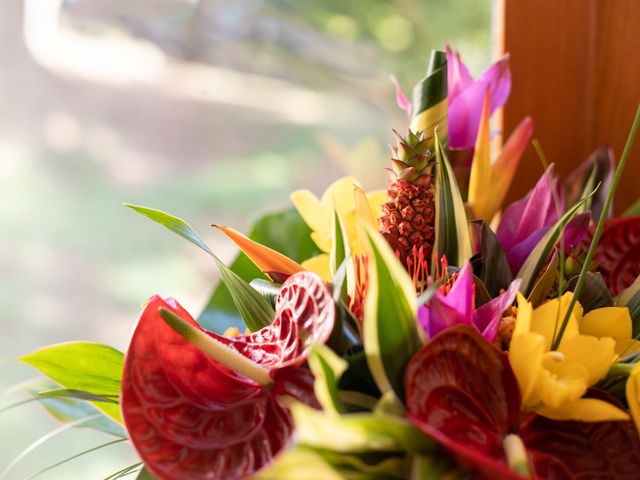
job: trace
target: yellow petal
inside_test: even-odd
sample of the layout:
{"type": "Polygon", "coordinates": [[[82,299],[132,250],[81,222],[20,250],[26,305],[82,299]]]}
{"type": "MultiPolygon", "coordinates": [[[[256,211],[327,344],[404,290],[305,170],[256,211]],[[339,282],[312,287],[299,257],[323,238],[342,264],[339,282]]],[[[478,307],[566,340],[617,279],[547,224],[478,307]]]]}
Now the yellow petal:
{"type": "Polygon", "coordinates": [[[328,254],[321,254],[311,258],[303,262],[302,263],[302,267],[306,270],[313,272],[319,275],[323,280],[327,282],[331,280],[330,263],[330,258],[328,254]]]}
{"type": "Polygon", "coordinates": [[[623,410],[605,401],[591,398],[581,398],[572,402],[566,402],[555,408],[544,407],[536,410],[538,414],[556,420],[573,420],[587,422],[616,421],[624,421],[629,420],[629,414],[623,410]]]}
{"type": "MultiPolygon", "coordinates": [[[[572,292],[567,292],[559,299],[554,299],[547,302],[536,308],[533,312],[531,323],[531,330],[544,336],[546,340],[545,349],[549,351],[554,335],[557,335],[565,316],[572,297],[572,292]]],[[[582,306],[577,302],[574,307],[563,335],[562,342],[579,334],[578,323],[582,318],[582,306]]]]}
{"type": "Polygon", "coordinates": [[[587,385],[592,385],[597,381],[606,375],[615,358],[615,341],[609,337],[599,338],[587,335],[579,335],[562,342],[559,351],[564,355],[566,364],[577,363],[585,366],[588,372],[587,385]]]}
{"type": "Polygon", "coordinates": [[[522,403],[525,408],[529,408],[535,405],[539,402],[539,396],[536,390],[539,374],[542,367],[542,358],[544,351],[544,338],[539,335],[531,333],[523,333],[518,335],[514,335],[511,341],[509,351],[509,360],[519,385],[522,397],[522,403]]]}
{"type": "Polygon", "coordinates": [[[331,242],[331,230],[327,231],[315,231],[311,233],[311,239],[315,242],[319,249],[326,253],[330,253],[332,243],[331,242]]]}
{"type": "Polygon", "coordinates": [[[386,202],[387,198],[387,194],[386,190],[375,190],[366,194],[367,198],[375,224],[374,227],[378,227],[378,220],[382,215],[382,205],[386,202]]]}
{"type": "Polygon", "coordinates": [[[469,201],[476,216],[490,222],[495,210],[492,205],[491,198],[494,192],[491,186],[490,129],[490,99],[489,90],[487,89],[484,99],[480,123],[475,146],[474,154],[471,167],[469,189],[469,201]]]}
{"type": "Polygon", "coordinates": [[[314,231],[330,232],[331,226],[331,209],[321,203],[313,193],[308,190],[299,190],[292,193],[290,197],[294,205],[308,226],[314,231]]]}
{"type": "Polygon", "coordinates": [[[607,307],[593,310],[589,312],[585,315],[580,323],[579,327],[581,334],[591,335],[597,337],[611,337],[615,339],[616,343],[616,353],[620,354],[628,346],[632,333],[632,321],[627,307],[607,307]]]}
{"type": "Polygon", "coordinates": [[[630,340],[616,342],[616,353],[618,356],[618,358],[623,358],[627,356],[635,354],[640,353],[640,341],[633,339],[628,339],[630,340]]]}
{"type": "Polygon", "coordinates": [[[339,179],[330,185],[323,194],[321,199],[321,203],[329,208],[333,207],[342,215],[343,215],[354,208],[354,187],[360,187],[358,180],[350,175],[339,179]]]}
{"type": "Polygon", "coordinates": [[[515,325],[513,335],[514,337],[521,334],[530,332],[531,328],[531,321],[533,309],[532,306],[520,292],[517,292],[517,297],[518,311],[515,325]]]}
{"type": "Polygon", "coordinates": [[[578,363],[568,363],[560,352],[548,352],[543,355],[542,362],[542,368],[540,372],[537,387],[537,393],[540,397],[543,404],[551,408],[557,408],[565,403],[574,401],[578,399],[586,392],[588,385],[587,381],[589,374],[587,367],[578,363]]]}
{"type": "Polygon", "coordinates": [[[634,366],[629,377],[628,377],[625,390],[627,402],[628,402],[632,417],[638,431],[640,434],[640,363],[634,366]]]}

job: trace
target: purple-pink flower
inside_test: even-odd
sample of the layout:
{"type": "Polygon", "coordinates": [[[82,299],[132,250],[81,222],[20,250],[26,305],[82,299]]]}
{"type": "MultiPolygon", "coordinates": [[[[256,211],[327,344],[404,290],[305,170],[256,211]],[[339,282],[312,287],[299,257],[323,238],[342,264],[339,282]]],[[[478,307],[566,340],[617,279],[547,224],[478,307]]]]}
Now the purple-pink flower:
{"type": "Polygon", "coordinates": [[[520,285],[520,279],[513,280],[506,292],[493,299],[476,309],[475,304],[475,288],[472,268],[469,262],[465,262],[447,293],[440,290],[436,291],[428,304],[419,308],[418,313],[418,318],[427,335],[430,339],[445,329],[458,325],[472,325],[489,341],[493,341],[497,334],[500,321],[503,313],[514,301],[520,285]]]}
{"type": "Polygon", "coordinates": [[[473,79],[466,66],[460,58],[459,53],[446,46],[446,50],[448,74],[448,114],[449,144],[451,148],[473,149],[475,144],[480,122],[484,98],[488,89],[491,101],[490,108],[490,113],[503,106],[507,100],[511,89],[511,73],[509,67],[509,58],[506,56],[489,66],[480,76],[477,80],[473,79]]]}
{"type": "MultiPolygon", "coordinates": [[[[504,210],[496,235],[504,250],[513,274],[516,274],[534,248],[553,224],[558,220],[564,211],[564,201],[561,187],[553,172],[553,164],[545,172],[531,191],[523,198],[511,204],[504,210]]],[[[581,242],[588,229],[590,218],[590,213],[581,213],[572,219],[565,228],[564,235],[565,250],[569,251],[581,242]]]]}

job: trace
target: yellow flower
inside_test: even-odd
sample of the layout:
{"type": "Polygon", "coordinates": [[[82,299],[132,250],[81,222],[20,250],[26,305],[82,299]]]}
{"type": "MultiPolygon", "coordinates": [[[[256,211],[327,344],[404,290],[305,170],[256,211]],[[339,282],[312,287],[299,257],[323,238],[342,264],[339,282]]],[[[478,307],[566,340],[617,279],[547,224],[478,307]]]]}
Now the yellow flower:
{"type": "Polygon", "coordinates": [[[626,420],[630,417],[626,412],[602,400],[583,397],[589,387],[605,376],[613,362],[618,358],[616,351],[622,351],[629,340],[631,332],[631,320],[627,309],[614,307],[594,310],[583,316],[583,310],[580,304],[576,303],[557,350],[552,351],[550,347],[571,302],[572,292],[567,292],[559,299],[550,300],[534,310],[522,295],[518,293],[518,314],[509,353],[509,358],[521,390],[523,407],[553,419],[589,421],[626,420]]]}
{"type": "Polygon", "coordinates": [[[633,368],[627,380],[625,393],[627,402],[629,406],[630,411],[638,432],[640,432],[640,363],[637,363],[633,368]]]}
{"type": "Polygon", "coordinates": [[[310,190],[299,190],[290,195],[293,203],[305,221],[312,231],[312,238],[323,253],[302,263],[303,267],[318,274],[327,281],[331,280],[330,261],[330,255],[332,244],[332,235],[333,211],[337,211],[344,225],[352,253],[356,255],[362,252],[362,240],[359,234],[359,223],[377,226],[377,220],[381,215],[382,204],[386,201],[386,192],[382,190],[371,192],[365,195],[356,179],[352,177],[345,177],[338,180],[328,187],[319,200],[310,190]]]}

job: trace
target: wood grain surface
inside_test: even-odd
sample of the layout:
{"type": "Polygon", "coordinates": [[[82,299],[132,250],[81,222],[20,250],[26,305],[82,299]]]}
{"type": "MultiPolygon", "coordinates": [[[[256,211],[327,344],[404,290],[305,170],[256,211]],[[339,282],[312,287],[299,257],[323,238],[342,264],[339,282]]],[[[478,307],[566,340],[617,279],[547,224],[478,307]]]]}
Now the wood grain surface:
{"type": "MultiPolygon", "coordinates": [[[[563,178],[598,146],[605,143],[611,144],[618,159],[621,154],[640,96],[640,0],[499,0],[497,9],[498,51],[510,53],[514,88],[503,114],[504,131],[509,134],[526,114],[532,116],[535,123],[534,137],[539,140],[548,160],[556,164],[557,170],[563,178]]],[[[619,213],[640,197],[640,138],[637,138],[615,201],[615,211],[619,213]]],[[[518,199],[529,190],[542,172],[542,166],[533,148],[529,147],[522,162],[517,183],[512,186],[508,199],[518,199]]]]}

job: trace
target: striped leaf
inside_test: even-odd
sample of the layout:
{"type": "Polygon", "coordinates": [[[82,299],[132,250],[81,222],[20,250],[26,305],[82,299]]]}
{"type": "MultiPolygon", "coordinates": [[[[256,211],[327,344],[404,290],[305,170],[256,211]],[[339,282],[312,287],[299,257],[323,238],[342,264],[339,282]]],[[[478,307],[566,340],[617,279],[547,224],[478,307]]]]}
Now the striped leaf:
{"type": "Polygon", "coordinates": [[[411,130],[415,132],[426,131],[427,136],[431,136],[436,128],[444,142],[447,143],[448,122],[447,117],[448,106],[447,99],[448,90],[447,83],[447,61],[445,52],[432,50],[430,59],[425,77],[415,87],[413,93],[413,117],[411,123],[411,130]]]}
{"type": "Polygon", "coordinates": [[[421,345],[421,331],[417,327],[416,315],[417,311],[417,300],[413,283],[385,240],[376,229],[367,226],[366,233],[370,246],[369,286],[365,306],[363,328],[364,348],[368,365],[375,382],[382,393],[393,391],[400,398],[404,398],[403,376],[405,367],[412,355],[421,345]]]}
{"type": "MultiPolygon", "coordinates": [[[[469,223],[464,203],[454,174],[445,151],[439,139],[439,132],[435,132],[436,169],[436,209],[435,232],[435,251],[439,256],[446,255],[449,264],[461,266],[463,262],[472,256],[472,250],[469,223]]],[[[432,262],[434,268],[436,262],[432,262]]]]}

